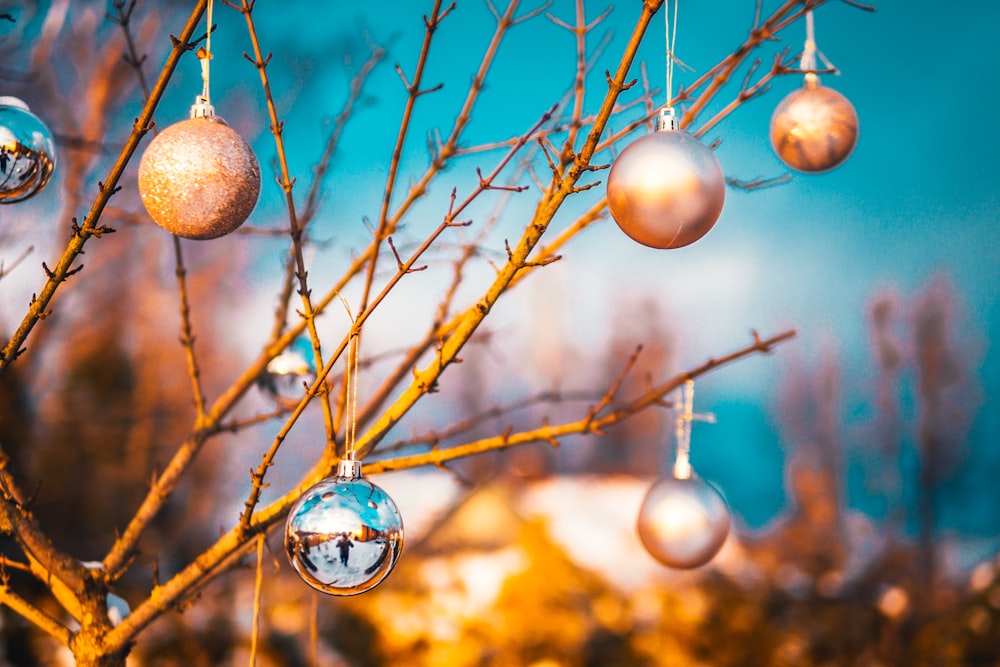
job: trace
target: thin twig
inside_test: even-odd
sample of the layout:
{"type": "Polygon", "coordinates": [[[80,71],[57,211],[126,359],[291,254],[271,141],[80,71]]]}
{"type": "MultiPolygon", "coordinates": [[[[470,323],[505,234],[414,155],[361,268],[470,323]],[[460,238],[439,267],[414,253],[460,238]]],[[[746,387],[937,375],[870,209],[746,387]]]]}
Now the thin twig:
{"type": "Polygon", "coordinates": [[[549,442],[572,435],[591,433],[602,434],[604,430],[653,405],[660,403],[666,395],[683,385],[686,381],[700,377],[711,371],[756,353],[770,353],[773,347],[796,336],[795,330],[788,330],[763,340],[754,333],[754,340],[750,345],[718,358],[710,359],[701,365],[650,389],[641,396],[602,414],[598,414],[610,404],[619,386],[621,378],[611,387],[599,403],[583,417],[575,421],[556,425],[544,424],[537,428],[515,433],[511,432],[444,449],[435,449],[424,453],[381,461],[366,462],[365,468],[368,475],[432,465],[440,465],[449,461],[508,447],[541,442],[549,442]]]}
{"type": "Polygon", "coordinates": [[[48,308],[60,285],[64,283],[88,240],[92,237],[99,237],[108,229],[99,225],[100,218],[109,200],[119,189],[118,183],[144,135],[153,127],[153,114],[181,57],[191,46],[191,40],[207,4],[207,0],[198,0],[178,38],[173,38],[173,47],[126,142],[108,175],[99,185],[98,193],[82,224],[75,226],[74,231],[60,258],[52,269],[41,289],[37,291],[20,325],[0,353],[0,372],[24,352],[23,344],[38,321],[49,314],[48,308]]]}

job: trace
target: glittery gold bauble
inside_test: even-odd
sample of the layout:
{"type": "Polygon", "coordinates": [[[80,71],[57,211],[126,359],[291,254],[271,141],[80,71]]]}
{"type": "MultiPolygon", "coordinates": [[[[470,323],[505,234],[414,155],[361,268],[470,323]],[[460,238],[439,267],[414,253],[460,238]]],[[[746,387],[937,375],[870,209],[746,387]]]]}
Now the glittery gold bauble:
{"type": "Polygon", "coordinates": [[[167,127],[149,145],[141,159],[138,176],[139,191],[145,207],[155,222],[171,233],[190,239],[212,239],[234,231],[247,219],[257,202],[260,190],[260,169],[254,152],[243,138],[219,117],[212,115],[185,120],[167,127]]]}
{"type": "Polygon", "coordinates": [[[647,551],[660,562],[672,568],[689,569],[704,565],[716,555],[728,536],[730,517],[727,505],[717,490],[702,479],[694,475],[684,479],[668,476],[660,479],[648,492],[643,501],[637,521],[638,534],[647,551]]]}
{"type": "Polygon", "coordinates": [[[802,172],[817,173],[833,169],[845,161],[853,151],[858,139],[859,128],[858,117],[851,103],[841,94],[820,84],[816,74],[808,74],[804,87],[786,96],[775,110],[771,120],[770,133],[773,148],[782,161],[790,167],[802,172]]]}
{"type": "Polygon", "coordinates": [[[608,204],[612,216],[622,231],[640,244],[659,249],[678,248],[691,244],[705,235],[713,227],[722,211],[725,198],[725,182],[722,170],[712,151],[690,134],[680,129],[664,129],[638,139],[623,150],[611,167],[607,183],[608,204]]]}

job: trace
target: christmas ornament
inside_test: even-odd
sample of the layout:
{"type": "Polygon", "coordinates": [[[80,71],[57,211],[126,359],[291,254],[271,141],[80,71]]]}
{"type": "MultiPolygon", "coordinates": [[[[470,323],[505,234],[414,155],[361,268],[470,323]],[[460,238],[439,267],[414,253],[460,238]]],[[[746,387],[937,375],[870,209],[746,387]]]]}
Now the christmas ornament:
{"type": "Polygon", "coordinates": [[[655,133],[641,138],[626,147],[614,162],[608,178],[607,197],[611,215],[623,232],[640,244],[659,249],[678,248],[694,243],[710,231],[721,213],[725,198],[725,182],[722,170],[712,151],[694,137],[680,128],[671,108],[662,109],[655,133]]]}
{"type": "Polygon", "coordinates": [[[260,387],[279,403],[286,404],[295,404],[303,397],[306,387],[315,382],[316,372],[312,349],[310,341],[304,338],[298,338],[285,350],[270,361],[258,381],[260,387]]]}
{"type": "Polygon", "coordinates": [[[42,121],[30,111],[28,105],[18,98],[0,95],[0,204],[16,203],[28,199],[37,193],[49,182],[56,165],[55,144],[51,133],[42,121]]]}
{"type": "Polygon", "coordinates": [[[696,476],[691,468],[689,455],[691,422],[696,419],[710,419],[693,413],[693,382],[688,381],[682,391],[682,404],[677,417],[677,454],[672,474],[657,481],[644,497],[637,520],[637,531],[642,544],[652,556],[669,567],[684,569],[696,568],[710,561],[720,549],[728,535],[730,524],[729,510],[723,498],[713,486],[696,476]]]}
{"type": "Polygon", "coordinates": [[[642,504],[637,523],[638,534],[647,551],[660,562],[673,568],[688,569],[703,565],[712,559],[725,541],[729,531],[730,521],[727,505],[717,490],[711,485],[693,474],[686,478],[667,476],[656,482],[647,493],[642,504]]]}
{"type": "Polygon", "coordinates": [[[835,69],[816,48],[811,10],[806,16],[807,38],[800,67],[806,71],[804,86],[785,97],[775,110],[771,118],[770,133],[772,147],[782,161],[792,169],[808,173],[818,173],[830,170],[842,164],[854,150],[858,139],[859,123],[855,109],[843,95],[821,84],[815,71],[817,54],[831,69],[835,69]]]}
{"type": "Polygon", "coordinates": [[[254,208],[259,197],[261,181],[259,164],[253,151],[246,141],[221,118],[216,116],[209,96],[213,0],[209,0],[207,7],[208,30],[205,45],[197,54],[201,63],[203,90],[192,107],[190,118],[167,127],[149,145],[141,158],[138,177],[138,185],[143,204],[156,223],[173,234],[190,239],[202,240],[216,238],[232,232],[246,220],[254,208]]]}
{"type": "Polygon", "coordinates": [[[221,118],[215,115],[213,107],[200,98],[192,108],[192,118],[170,125],[149,144],[140,161],[138,184],[143,204],[155,222],[169,232],[185,238],[201,240],[216,238],[234,231],[247,219],[257,202],[261,183],[259,166],[255,154],[246,141],[221,118]]]}
{"type": "Polygon", "coordinates": [[[725,181],[723,172],[713,153],[696,138],[682,129],[671,105],[674,56],[677,22],[677,4],[675,0],[673,30],[671,35],[669,6],[664,9],[667,36],[666,69],[666,104],[656,121],[654,133],[641,138],[626,147],[613,163],[607,179],[607,200],[612,217],[624,233],[640,244],[659,249],[679,248],[695,242],[709,232],[720,216],[725,198],[725,181]]]}
{"type": "Polygon", "coordinates": [[[361,463],[351,458],[341,460],[337,476],[322,481],[309,489],[291,508],[285,526],[285,550],[294,569],[305,582],[315,589],[331,595],[347,596],[367,592],[385,579],[394,566],[402,549],[403,539],[402,519],[394,502],[382,489],[361,476],[361,463]]]}

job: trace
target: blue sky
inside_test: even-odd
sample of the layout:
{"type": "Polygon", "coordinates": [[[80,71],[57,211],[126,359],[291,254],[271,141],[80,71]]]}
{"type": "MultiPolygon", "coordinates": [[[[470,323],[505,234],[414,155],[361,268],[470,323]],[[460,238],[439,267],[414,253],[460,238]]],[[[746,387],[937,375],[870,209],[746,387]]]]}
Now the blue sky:
{"type": "MultiPolygon", "coordinates": [[[[791,357],[814,369],[825,352],[833,352],[840,362],[845,442],[862,447],[871,410],[872,358],[867,343],[866,310],[873,296],[889,289],[908,304],[933,276],[947,276],[957,293],[958,335],[980,384],[983,401],[968,444],[967,473],[948,487],[943,503],[947,525],[963,532],[994,534],[1000,531],[999,498],[990,481],[1000,469],[996,392],[1000,360],[990,342],[1000,335],[997,210],[1000,198],[992,165],[1000,144],[991,113],[999,104],[991,27],[1000,24],[1000,6],[988,1],[964,2],[949,8],[922,0],[884,3],[873,15],[834,1],[816,11],[817,45],[843,74],[822,80],[851,99],[860,116],[861,138],[854,155],[836,171],[816,176],[797,175],[785,186],[749,193],[730,190],[720,223],[705,239],[681,251],[655,251],[633,244],[609,222],[589,231],[532,290],[555,290],[563,304],[558,333],[579,351],[595,350],[622,321],[608,315],[653,294],[670,330],[679,336],[677,365],[684,367],[744,343],[752,326],[766,333],[796,325],[801,337],[773,358],[749,361],[701,382],[699,408],[719,413],[719,425],[695,427],[695,464],[721,486],[746,523],[759,526],[783,510],[782,461],[785,456],[777,414],[777,397],[791,357]]],[[[276,52],[271,71],[281,113],[289,119],[287,138],[293,171],[307,180],[324,130],[320,122],[338,111],[347,81],[341,55],[364,56],[362,30],[391,50],[368,89],[372,99],[349,128],[324,195],[327,206],[317,232],[345,250],[363,233],[362,216],[375,217],[404,94],[392,63],[411,73],[422,34],[421,15],[431,3],[336,4],[336,15],[316,17],[308,3],[292,0],[260,22],[265,48],[276,52]]],[[[470,126],[468,144],[522,132],[564,93],[573,75],[573,38],[543,18],[513,29],[470,126]]],[[[421,170],[426,163],[424,131],[451,118],[493,26],[484,3],[466,1],[442,24],[426,79],[445,88],[421,101],[403,166],[421,170]]],[[[743,179],[781,175],[785,170],[768,146],[767,129],[772,108],[801,81],[788,76],[709,133],[708,139],[723,138],[717,154],[727,175],[743,179]]],[[[729,0],[715,3],[681,3],[676,55],[695,70],[674,75],[683,85],[742,41],[753,15],[753,2],[729,0]]],[[[588,108],[597,108],[605,67],[612,67],[634,20],[634,3],[618,3],[594,36],[613,35],[593,73],[588,108]]],[[[225,64],[219,56],[218,113],[257,90],[244,62],[225,64]]],[[[443,188],[470,185],[476,163],[462,162],[450,169],[422,211],[439,216],[443,188]]],[[[663,77],[663,31],[659,18],[640,51],[655,86],[663,77]]],[[[235,53],[247,48],[241,23],[222,13],[217,45],[233,40],[235,53]]],[[[801,23],[783,33],[784,42],[761,51],[766,63],[783,44],[800,50],[805,30],[801,23]]],[[[272,187],[253,219],[280,215],[281,201],[272,187]]],[[[849,499],[856,507],[873,508],[852,471],[849,499]]],[[[255,143],[263,164],[273,157],[273,144],[265,133],[255,143]]],[[[559,0],[547,11],[572,22],[573,4],[559,0]]],[[[605,5],[587,2],[587,12],[595,17],[605,5]]],[[[173,99],[181,111],[189,103],[181,94],[173,99]]]]}
{"type": "MultiPolygon", "coordinates": [[[[762,525],[784,508],[778,394],[792,360],[814,369],[825,352],[835,353],[840,363],[845,442],[862,447],[871,415],[872,364],[865,314],[873,295],[890,289],[907,304],[935,276],[946,276],[955,288],[959,341],[980,385],[982,404],[967,443],[966,472],[947,488],[943,503],[947,526],[970,534],[1000,534],[1000,493],[993,481],[1000,469],[1000,357],[991,341],[1000,339],[1000,228],[997,223],[1000,200],[993,163],[1000,150],[993,114],[999,105],[995,27],[1000,24],[1000,3],[972,0],[950,4],[893,0],[871,14],[834,0],[815,12],[817,45],[843,74],[822,80],[851,99],[861,119],[858,149],[843,166],[825,175],[797,176],[784,186],[749,193],[730,190],[721,220],[708,236],[684,250],[655,251],[630,242],[610,221],[590,229],[567,249],[566,257],[512,296],[512,306],[496,311],[496,324],[509,340],[508,359],[545,325],[579,357],[596,365],[602,344],[624,329],[644,298],[654,298],[665,325],[676,336],[678,369],[746,343],[751,326],[766,334],[795,325],[801,336],[773,357],[748,361],[700,382],[697,409],[717,412],[720,424],[695,427],[694,465],[722,487],[738,515],[749,525],[762,525]],[[525,322],[517,308],[555,310],[554,323],[525,322]]],[[[329,119],[339,111],[350,76],[343,57],[350,53],[355,69],[366,54],[364,33],[390,50],[368,85],[368,99],[348,128],[327,183],[315,234],[328,242],[333,257],[347,257],[367,234],[361,219],[376,216],[405,94],[392,64],[411,75],[422,38],[422,17],[431,2],[330,3],[321,11],[305,0],[257,3],[258,26],[265,51],[275,52],[269,70],[299,195],[305,194],[329,119]]],[[[467,134],[467,145],[521,134],[568,89],[574,73],[573,37],[543,17],[516,27],[503,45],[467,134]]],[[[481,0],[462,0],[440,29],[428,66],[427,81],[445,88],[421,99],[402,165],[414,174],[426,165],[425,134],[437,125],[445,132],[493,29],[493,18],[481,0]]],[[[213,94],[218,113],[245,132],[261,132],[252,140],[266,175],[262,199],[249,224],[279,225],[284,211],[279,189],[267,178],[275,153],[260,104],[257,73],[239,54],[250,48],[241,16],[217,2],[213,94]]],[[[687,83],[743,41],[753,17],[753,0],[681,2],[676,55],[694,70],[676,72],[677,84],[687,83]]],[[[727,175],[743,179],[781,175],[786,170],[770,150],[767,132],[771,111],[801,80],[789,76],[711,131],[706,138],[723,140],[716,153],[727,175]]],[[[594,33],[594,44],[608,32],[611,37],[589,80],[588,110],[595,110],[603,91],[603,69],[613,67],[635,19],[638,2],[620,2],[594,33]]],[[[497,152],[454,164],[414,215],[413,234],[439,219],[449,188],[468,189],[475,181],[474,166],[491,167],[497,152]]],[[[183,117],[200,87],[198,64],[186,57],[156,116],[161,124],[183,117]]],[[[664,38],[659,16],[640,50],[653,84],[662,87],[664,38]]],[[[403,295],[373,328],[393,329],[420,301],[423,276],[402,289],[403,295]]],[[[282,245],[262,243],[253,272],[262,282],[276,277],[282,245]]],[[[799,23],[760,53],[766,62],[784,45],[800,50],[805,28],[799,23]]],[[[853,471],[849,499],[853,505],[872,508],[853,471]]],[[[558,0],[546,11],[572,23],[574,3],[558,0]]],[[[337,263],[323,261],[310,274],[318,284],[337,273],[337,263]]],[[[259,298],[260,318],[268,323],[274,301],[269,290],[259,298]]],[[[512,203],[512,226],[526,214],[533,200],[512,203]]],[[[587,14],[594,18],[608,5],[587,0],[587,14]]],[[[122,110],[122,128],[128,128],[136,108],[122,110]]],[[[586,199],[555,220],[563,226],[586,199]]],[[[768,0],[765,14],[779,3],[768,0]]]]}

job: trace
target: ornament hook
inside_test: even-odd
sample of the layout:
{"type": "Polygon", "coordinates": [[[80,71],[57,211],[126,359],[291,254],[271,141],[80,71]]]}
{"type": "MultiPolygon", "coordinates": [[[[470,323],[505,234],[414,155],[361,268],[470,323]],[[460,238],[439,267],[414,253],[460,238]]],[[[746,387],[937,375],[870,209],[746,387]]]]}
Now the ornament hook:
{"type": "Polygon", "coordinates": [[[675,424],[676,456],[673,470],[673,474],[676,479],[688,479],[692,477],[693,471],[690,461],[690,447],[691,425],[694,421],[716,423],[715,415],[711,413],[694,413],[693,408],[694,380],[688,379],[680,389],[680,397],[676,410],[675,424]]]}

